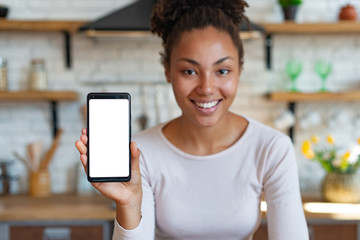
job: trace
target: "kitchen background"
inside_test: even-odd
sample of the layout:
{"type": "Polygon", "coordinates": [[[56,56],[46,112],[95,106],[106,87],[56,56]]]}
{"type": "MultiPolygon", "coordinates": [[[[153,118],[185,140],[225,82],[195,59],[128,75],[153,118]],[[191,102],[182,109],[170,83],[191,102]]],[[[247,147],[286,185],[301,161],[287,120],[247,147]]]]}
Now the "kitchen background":
{"type": "MultiPolygon", "coordinates": [[[[89,38],[79,32],[72,37],[73,55],[73,65],[71,69],[65,68],[63,52],[63,37],[60,33],[11,32],[1,31],[0,36],[0,57],[8,60],[9,91],[26,90],[28,85],[28,74],[32,58],[44,58],[48,75],[48,90],[69,90],[78,92],[80,97],[78,102],[59,102],[59,125],[64,131],[59,147],[50,166],[53,193],[76,192],[78,179],[84,180],[83,170],[79,168],[79,155],[74,146],[85,124],[81,109],[85,102],[87,93],[93,91],[127,91],[132,94],[133,132],[141,130],[138,120],[144,112],[149,116],[149,127],[181,114],[172,96],[171,89],[165,81],[158,53],[161,49],[161,41],[155,37],[89,38]],[[145,95],[146,105],[141,100],[141,95],[145,95]]],[[[298,80],[299,89],[306,92],[317,91],[320,87],[320,80],[314,70],[314,62],[318,59],[330,60],[333,65],[333,70],[328,80],[328,88],[333,91],[356,89],[360,89],[360,37],[354,34],[340,35],[274,35],[273,66],[272,71],[266,70],[264,42],[263,38],[244,41],[245,51],[245,66],[240,81],[237,97],[231,111],[253,118],[272,127],[286,108],[286,103],[271,102],[264,97],[267,92],[290,89],[290,82],[286,76],[285,69],[286,62],[291,59],[300,60],[303,64],[303,70],[298,80]]],[[[323,102],[318,104],[308,103],[298,104],[294,140],[299,170],[301,189],[304,194],[315,195],[319,194],[319,185],[325,173],[318,164],[306,160],[300,153],[302,141],[314,134],[323,137],[330,133],[334,135],[337,142],[347,146],[351,145],[360,135],[360,103],[323,102]],[[317,119],[311,126],[304,126],[305,118],[310,115],[317,119]]],[[[51,119],[48,102],[6,102],[0,101],[0,159],[14,159],[13,152],[26,156],[26,147],[29,143],[39,141],[43,143],[46,150],[52,143],[51,119]]],[[[109,12],[124,6],[135,1],[115,0],[0,0],[0,4],[7,5],[10,9],[8,19],[50,20],[93,20],[109,12]]],[[[336,22],[341,6],[351,3],[360,11],[360,1],[340,0],[321,0],[315,1],[305,0],[298,11],[297,22],[336,22]]],[[[282,22],[282,14],[276,0],[248,0],[250,7],[246,12],[253,22],[282,22]]],[[[28,188],[28,173],[22,163],[16,161],[9,167],[10,175],[20,177],[11,183],[11,193],[25,193],[28,188]]]]}

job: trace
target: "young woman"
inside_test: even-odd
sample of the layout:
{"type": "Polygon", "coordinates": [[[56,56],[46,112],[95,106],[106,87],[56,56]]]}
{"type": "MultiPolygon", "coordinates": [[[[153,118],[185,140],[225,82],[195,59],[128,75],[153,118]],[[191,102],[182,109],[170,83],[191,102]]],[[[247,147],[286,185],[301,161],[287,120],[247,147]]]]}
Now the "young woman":
{"type": "MultiPolygon", "coordinates": [[[[95,183],[93,186],[116,203],[116,218],[113,239],[251,239],[261,221],[260,202],[264,193],[268,207],[267,218],[269,237],[274,240],[283,240],[309,239],[300,197],[295,157],[292,144],[288,137],[252,119],[229,112],[229,108],[234,100],[243,64],[243,49],[239,34],[238,24],[245,20],[244,9],[248,5],[242,0],[159,0],[154,8],[151,20],[152,31],[162,38],[164,49],[162,56],[166,79],[172,86],[176,100],[183,113],[180,117],[154,127],[136,135],[131,145],[132,159],[132,180],[127,183],[95,183]]],[[[76,143],[83,166],[87,164],[86,152],[87,136],[84,128],[81,137],[76,143]]]]}

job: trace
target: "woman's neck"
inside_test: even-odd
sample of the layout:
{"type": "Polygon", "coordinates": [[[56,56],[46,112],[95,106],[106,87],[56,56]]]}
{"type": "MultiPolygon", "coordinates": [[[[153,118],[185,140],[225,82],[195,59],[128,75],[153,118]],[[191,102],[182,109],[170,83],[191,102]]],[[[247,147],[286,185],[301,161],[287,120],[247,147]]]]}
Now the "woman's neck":
{"type": "Polygon", "coordinates": [[[163,128],[163,132],[166,138],[175,146],[185,152],[194,155],[208,155],[220,152],[228,148],[236,142],[242,136],[246,129],[248,124],[247,120],[232,113],[228,112],[216,125],[209,127],[199,127],[184,116],[175,119],[169,123],[163,128]]]}

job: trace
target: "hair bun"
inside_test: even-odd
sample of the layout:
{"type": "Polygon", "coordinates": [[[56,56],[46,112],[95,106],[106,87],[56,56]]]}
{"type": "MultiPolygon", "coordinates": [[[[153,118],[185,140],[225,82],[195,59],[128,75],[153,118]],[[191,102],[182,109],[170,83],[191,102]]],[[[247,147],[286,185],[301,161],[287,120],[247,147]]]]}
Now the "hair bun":
{"type": "Polygon", "coordinates": [[[159,0],[157,4],[155,4],[151,18],[151,26],[152,32],[158,35],[163,38],[167,38],[164,35],[167,29],[171,28],[178,19],[185,13],[190,14],[198,8],[202,7],[206,7],[223,11],[236,25],[241,23],[244,18],[245,7],[248,7],[248,4],[243,0],[159,0]]]}

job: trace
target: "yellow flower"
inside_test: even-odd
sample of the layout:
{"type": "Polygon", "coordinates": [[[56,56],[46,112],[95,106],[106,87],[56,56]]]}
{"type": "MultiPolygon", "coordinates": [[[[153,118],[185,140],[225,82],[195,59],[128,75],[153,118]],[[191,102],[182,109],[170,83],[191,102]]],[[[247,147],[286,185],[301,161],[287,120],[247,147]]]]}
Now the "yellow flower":
{"type": "Polygon", "coordinates": [[[309,149],[311,149],[311,142],[309,140],[305,140],[303,143],[302,148],[303,151],[305,151],[309,149]]]}
{"type": "Polygon", "coordinates": [[[303,142],[302,148],[302,152],[305,157],[309,159],[312,159],[314,156],[314,151],[312,149],[311,142],[307,140],[303,142]]]}
{"type": "Polygon", "coordinates": [[[358,139],[358,144],[360,144],[360,136],[358,139]]]}
{"type": "Polygon", "coordinates": [[[328,136],[327,134],[327,142],[332,145],[335,143],[333,136],[329,134],[328,136]]]}
{"type": "Polygon", "coordinates": [[[316,144],[317,142],[318,144],[319,140],[318,136],[314,135],[311,137],[311,141],[316,144]]]}
{"type": "Polygon", "coordinates": [[[349,158],[351,154],[350,152],[346,152],[343,156],[343,158],[347,161],[349,158]]]}
{"type": "Polygon", "coordinates": [[[315,155],[313,150],[312,149],[308,149],[308,150],[303,152],[304,156],[309,159],[310,159],[314,158],[314,154],[315,155]]]}

